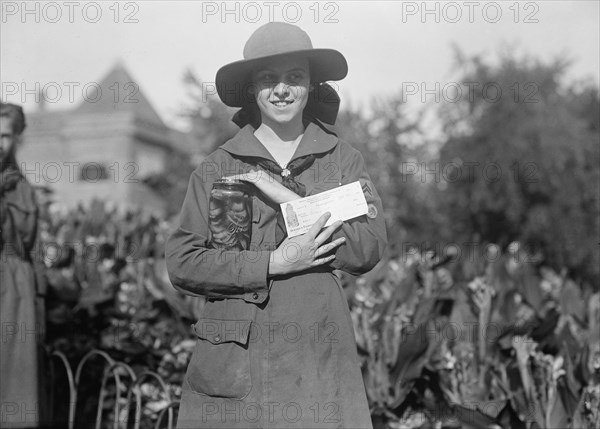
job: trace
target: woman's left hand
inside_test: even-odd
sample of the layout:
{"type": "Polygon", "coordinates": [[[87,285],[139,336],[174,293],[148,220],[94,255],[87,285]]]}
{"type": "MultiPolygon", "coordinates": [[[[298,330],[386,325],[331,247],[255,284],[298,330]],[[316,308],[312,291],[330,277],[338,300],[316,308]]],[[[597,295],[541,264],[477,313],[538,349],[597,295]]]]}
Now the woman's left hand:
{"type": "Polygon", "coordinates": [[[274,202],[279,204],[302,198],[275,180],[269,174],[262,170],[251,170],[247,173],[243,173],[224,177],[226,179],[240,180],[254,184],[260,191],[274,202]]]}

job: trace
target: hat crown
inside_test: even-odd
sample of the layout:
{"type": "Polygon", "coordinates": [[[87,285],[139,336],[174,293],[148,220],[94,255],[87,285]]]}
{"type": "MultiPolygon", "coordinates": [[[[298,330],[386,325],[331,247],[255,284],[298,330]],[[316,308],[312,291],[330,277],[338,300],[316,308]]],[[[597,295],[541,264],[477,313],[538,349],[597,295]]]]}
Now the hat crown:
{"type": "Polygon", "coordinates": [[[287,23],[279,22],[270,22],[260,27],[251,35],[246,44],[243,51],[243,56],[245,60],[275,55],[296,51],[313,49],[312,43],[308,34],[298,27],[287,23]]]}

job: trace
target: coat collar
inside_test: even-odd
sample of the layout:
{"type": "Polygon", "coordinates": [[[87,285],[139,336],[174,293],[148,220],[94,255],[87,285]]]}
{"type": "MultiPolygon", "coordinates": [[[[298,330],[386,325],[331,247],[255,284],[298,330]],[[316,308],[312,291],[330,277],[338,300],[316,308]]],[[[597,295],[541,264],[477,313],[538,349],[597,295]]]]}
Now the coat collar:
{"type": "MultiPolygon", "coordinates": [[[[306,128],[303,136],[295,152],[290,161],[311,154],[316,154],[328,152],[335,147],[338,142],[337,137],[322,130],[319,126],[311,121],[306,128]]],[[[220,147],[233,155],[253,157],[260,157],[275,161],[270,153],[262,143],[258,140],[254,134],[255,129],[249,124],[241,129],[234,137],[220,147]]]]}

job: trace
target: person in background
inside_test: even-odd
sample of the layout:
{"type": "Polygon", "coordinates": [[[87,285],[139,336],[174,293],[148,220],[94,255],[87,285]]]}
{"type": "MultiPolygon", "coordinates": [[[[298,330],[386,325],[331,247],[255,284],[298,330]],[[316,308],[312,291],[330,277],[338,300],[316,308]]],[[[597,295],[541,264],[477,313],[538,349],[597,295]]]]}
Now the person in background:
{"type": "Polygon", "coordinates": [[[40,319],[42,313],[39,308],[40,281],[34,269],[34,258],[30,254],[35,248],[37,232],[38,210],[34,190],[20,171],[16,159],[16,151],[25,127],[25,116],[20,106],[1,102],[0,107],[0,220],[1,224],[0,261],[0,318],[1,324],[0,359],[0,390],[1,412],[0,428],[36,428],[41,426],[40,376],[41,352],[44,321],[40,319]]]}

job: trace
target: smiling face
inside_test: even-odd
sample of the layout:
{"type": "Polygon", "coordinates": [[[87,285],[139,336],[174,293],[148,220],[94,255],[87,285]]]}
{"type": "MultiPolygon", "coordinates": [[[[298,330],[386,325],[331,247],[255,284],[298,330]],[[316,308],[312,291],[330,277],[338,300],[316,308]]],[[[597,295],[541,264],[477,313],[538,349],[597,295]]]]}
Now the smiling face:
{"type": "Polygon", "coordinates": [[[302,121],[302,113],[307,103],[310,83],[309,66],[308,60],[290,57],[285,57],[265,62],[252,76],[258,108],[260,109],[262,122],[273,128],[302,121]]]}

